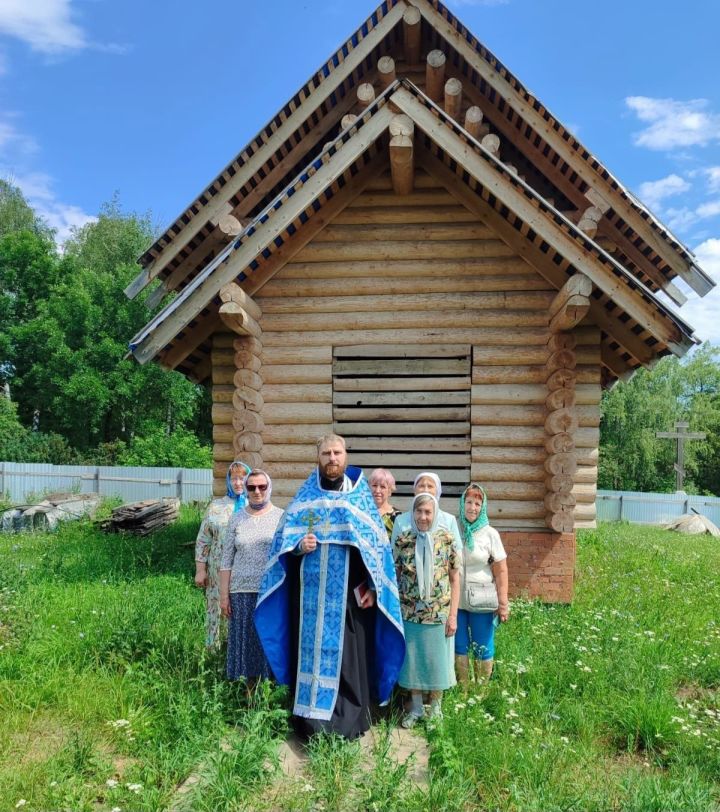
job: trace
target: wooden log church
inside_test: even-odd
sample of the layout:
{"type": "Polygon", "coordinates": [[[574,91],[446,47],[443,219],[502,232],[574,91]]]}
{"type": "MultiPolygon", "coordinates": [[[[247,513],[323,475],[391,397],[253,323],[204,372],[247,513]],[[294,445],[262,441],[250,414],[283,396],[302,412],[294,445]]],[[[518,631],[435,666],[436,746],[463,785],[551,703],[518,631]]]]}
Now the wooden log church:
{"type": "Polygon", "coordinates": [[[130,343],[138,362],[154,360],[212,387],[215,491],[221,494],[228,462],[239,457],[272,473],[275,502],[284,506],[314,465],[316,437],[331,430],[346,436],[352,463],[391,468],[399,484],[399,505],[405,508],[415,474],[431,468],[444,480],[444,508],[454,512],[462,485],[477,479],[488,489],[491,522],[500,529],[511,559],[511,592],[558,601],[571,600],[576,528],[594,527],[601,389],[668,353],[683,354],[695,343],[691,328],[665,302],[684,303],[676,277],[702,296],[714,286],[690,253],[438,0],[386,0],[140,258],[141,272],[125,293],[132,298],[152,283],[151,307],[171,299],[130,343]]]}

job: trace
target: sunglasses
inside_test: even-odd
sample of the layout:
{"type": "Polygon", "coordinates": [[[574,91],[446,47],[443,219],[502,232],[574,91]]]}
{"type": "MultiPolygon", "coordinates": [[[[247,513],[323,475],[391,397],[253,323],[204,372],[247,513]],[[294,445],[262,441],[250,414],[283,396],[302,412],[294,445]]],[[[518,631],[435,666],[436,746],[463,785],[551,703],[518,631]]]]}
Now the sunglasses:
{"type": "Polygon", "coordinates": [[[246,485],[246,489],[249,491],[255,491],[263,493],[267,491],[268,485],[266,484],[259,484],[257,485],[246,485]]]}

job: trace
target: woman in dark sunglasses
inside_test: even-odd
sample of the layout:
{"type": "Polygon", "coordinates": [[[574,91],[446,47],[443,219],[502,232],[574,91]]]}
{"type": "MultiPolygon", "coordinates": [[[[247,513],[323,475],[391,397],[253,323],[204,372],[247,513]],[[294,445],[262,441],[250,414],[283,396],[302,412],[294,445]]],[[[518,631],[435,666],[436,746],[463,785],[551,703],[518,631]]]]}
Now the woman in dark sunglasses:
{"type": "Polygon", "coordinates": [[[234,515],[228,526],[224,541],[220,573],[220,609],[229,620],[227,664],[227,675],[230,680],[246,679],[250,684],[259,678],[271,678],[271,672],[255,629],[253,617],[258,592],[273,537],[283,514],[282,510],[271,503],[272,483],[268,473],[256,468],[248,474],[243,484],[248,504],[234,515]]]}

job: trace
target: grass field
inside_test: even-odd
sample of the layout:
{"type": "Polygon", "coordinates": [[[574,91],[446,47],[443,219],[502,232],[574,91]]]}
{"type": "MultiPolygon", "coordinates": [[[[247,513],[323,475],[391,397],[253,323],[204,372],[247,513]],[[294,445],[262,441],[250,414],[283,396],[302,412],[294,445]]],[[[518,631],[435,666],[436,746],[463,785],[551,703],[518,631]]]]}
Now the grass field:
{"type": "Polygon", "coordinates": [[[177,786],[194,771],[201,780],[183,797],[183,808],[195,810],[564,810],[720,810],[720,542],[711,538],[685,537],[653,529],[613,524],[579,534],[576,600],[570,608],[515,601],[510,622],[498,631],[498,677],[483,689],[463,695],[457,689],[445,695],[445,722],[426,733],[430,747],[430,784],[416,787],[405,764],[395,762],[386,734],[368,755],[356,745],[323,738],[312,746],[306,777],[277,781],[277,747],[287,731],[287,702],[283,691],[268,684],[251,696],[222,679],[222,663],[203,654],[203,596],[191,586],[192,546],[200,515],[185,508],[178,524],[148,539],[102,534],[87,524],[67,525],[57,534],[0,538],[0,810],[163,810],[173,804],[177,786]]]}

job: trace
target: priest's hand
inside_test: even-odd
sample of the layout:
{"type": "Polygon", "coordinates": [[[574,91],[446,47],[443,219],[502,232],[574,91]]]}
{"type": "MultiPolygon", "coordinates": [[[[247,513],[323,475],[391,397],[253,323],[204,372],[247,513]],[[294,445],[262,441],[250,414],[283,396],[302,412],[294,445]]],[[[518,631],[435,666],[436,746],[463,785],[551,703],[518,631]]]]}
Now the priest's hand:
{"type": "Polygon", "coordinates": [[[375,605],[376,601],[375,591],[371,589],[367,589],[367,590],[360,600],[360,608],[365,609],[370,608],[375,605]]]}
{"type": "Polygon", "coordinates": [[[301,541],[299,546],[301,553],[309,553],[315,550],[317,546],[317,538],[313,533],[309,533],[304,536],[301,541]]]}

